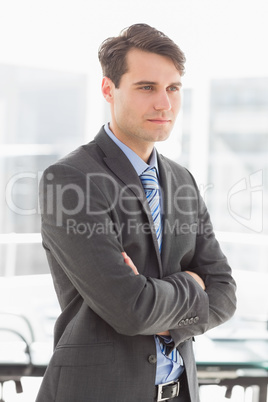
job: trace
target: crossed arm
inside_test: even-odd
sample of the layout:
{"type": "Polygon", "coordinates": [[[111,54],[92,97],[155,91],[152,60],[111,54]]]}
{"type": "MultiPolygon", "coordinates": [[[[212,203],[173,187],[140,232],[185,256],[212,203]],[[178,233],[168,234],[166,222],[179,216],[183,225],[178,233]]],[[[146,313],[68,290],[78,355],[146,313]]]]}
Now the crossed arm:
{"type": "MultiPolygon", "coordinates": [[[[125,263],[132,269],[135,274],[135,275],[139,275],[139,273],[136,266],[134,264],[130,257],[124,252],[122,254],[124,258],[125,263]]],[[[201,278],[200,276],[195,273],[191,271],[184,271],[193,277],[196,281],[202,288],[204,290],[205,290],[205,286],[204,282],[201,278]]]]}
{"type": "MultiPolygon", "coordinates": [[[[122,254],[124,258],[124,262],[131,268],[135,275],[139,275],[139,273],[136,266],[134,264],[130,257],[125,253],[127,252],[122,252],[122,254]]],[[[191,271],[184,271],[193,277],[196,281],[202,288],[205,292],[205,286],[204,282],[199,275],[191,271]]],[[[168,330],[157,334],[158,335],[169,336],[170,334],[168,330]]]]}
{"type": "MultiPolygon", "coordinates": [[[[235,283],[231,276],[231,270],[214,237],[213,231],[197,234],[194,240],[195,248],[191,262],[194,271],[173,272],[161,279],[154,276],[139,275],[139,264],[143,264],[143,258],[149,258],[145,250],[137,258],[137,268],[126,254],[121,255],[122,247],[129,245],[128,241],[119,241],[119,237],[105,231],[98,231],[93,228],[107,228],[107,222],[118,226],[125,219],[120,208],[115,215],[115,223],[111,219],[111,215],[106,212],[111,207],[104,192],[105,185],[91,181],[90,206],[93,212],[88,215],[87,205],[70,218],[68,211],[77,211],[77,197],[66,190],[61,201],[65,209],[51,208],[51,203],[54,199],[55,186],[68,189],[70,179],[81,189],[87,186],[87,176],[77,168],[63,163],[50,167],[44,175],[40,187],[40,199],[42,214],[42,237],[56,284],[64,284],[58,294],[59,301],[63,310],[72,302],[78,293],[88,306],[117,332],[128,336],[157,334],[169,330],[176,345],[187,339],[200,334],[222,323],[231,317],[235,310],[235,283]],[[90,235],[80,233],[75,227],[69,226],[71,221],[77,225],[87,222],[90,217],[89,226],[94,229],[90,235]],[[193,325],[182,325],[181,320],[195,316],[200,319],[193,325]],[[48,172],[55,176],[54,188],[47,181],[48,172]],[[109,257],[102,252],[109,248],[109,257]],[[131,269],[131,275],[126,267],[126,263],[131,269]],[[201,278],[205,278],[206,288],[201,278]]],[[[199,216],[203,226],[211,228],[209,217],[204,204],[200,198],[199,216]]],[[[173,256],[173,260],[180,257],[179,253],[173,256]]],[[[133,243],[141,241],[136,237],[133,243]]],[[[133,248],[129,247],[129,253],[133,248]]]]}

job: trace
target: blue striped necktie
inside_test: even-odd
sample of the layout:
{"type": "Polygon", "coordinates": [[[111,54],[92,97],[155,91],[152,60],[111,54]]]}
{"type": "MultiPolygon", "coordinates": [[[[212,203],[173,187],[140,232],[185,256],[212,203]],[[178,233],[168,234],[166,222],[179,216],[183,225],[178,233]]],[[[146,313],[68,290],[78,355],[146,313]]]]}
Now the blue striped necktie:
{"type": "Polygon", "coordinates": [[[155,168],[149,168],[140,175],[140,179],[144,189],[147,200],[149,204],[153,219],[156,236],[158,241],[159,250],[161,253],[162,239],[162,228],[161,217],[160,196],[160,192],[159,185],[155,168]]]}
{"type": "MultiPolygon", "coordinates": [[[[140,175],[140,179],[144,189],[147,200],[149,204],[152,215],[153,220],[156,234],[158,242],[159,250],[161,253],[162,239],[163,235],[162,230],[161,212],[160,199],[160,192],[158,180],[155,168],[149,168],[140,175]]],[[[169,356],[169,359],[175,362],[180,362],[180,357],[179,353],[176,349],[171,352],[173,347],[168,345],[164,342],[163,338],[158,336],[161,351],[164,355],[169,356]]]]}

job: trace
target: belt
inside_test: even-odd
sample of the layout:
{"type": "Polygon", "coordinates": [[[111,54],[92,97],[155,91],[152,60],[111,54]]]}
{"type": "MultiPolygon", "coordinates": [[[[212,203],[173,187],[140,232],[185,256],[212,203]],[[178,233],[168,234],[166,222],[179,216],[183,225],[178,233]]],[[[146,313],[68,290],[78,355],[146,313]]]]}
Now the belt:
{"type": "Polygon", "coordinates": [[[162,384],[157,385],[155,388],[155,400],[158,402],[164,401],[170,399],[172,399],[178,396],[179,395],[180,387],[180,381],[178,380],[176,381],[174,383],[174,381],[162,384]]]}

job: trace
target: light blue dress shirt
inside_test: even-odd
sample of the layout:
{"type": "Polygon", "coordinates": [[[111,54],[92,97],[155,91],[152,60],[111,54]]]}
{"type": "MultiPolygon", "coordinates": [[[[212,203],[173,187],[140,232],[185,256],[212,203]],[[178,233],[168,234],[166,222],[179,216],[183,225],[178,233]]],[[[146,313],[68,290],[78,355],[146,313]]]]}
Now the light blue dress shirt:
{"type": "MultiPolygon", "coordinates": [[[[159,340],[159,337],[155,336],[156,347],[157,355],[157,361],[156,378],[155,383],[156,385],[168,382],[177,380],[183,371],[183,361],[179,353],[176,349],[169,355],[165,355],[162,344],[159,340]]],[[[127,157],[133,166],[139,177],[148,167],[155,167],[158,175],[158,168],[157,157],[155,147],[153,150],[152,154],[150,158],[149,165],[145,162],[132,150],[118,139],[112,132],[109,127],[108,123],[103,127],[108,135],[124,153],[127,157]]],[[[172,341],[171,337],[163,337],[167,343],[173,342],[172,341]]]]}

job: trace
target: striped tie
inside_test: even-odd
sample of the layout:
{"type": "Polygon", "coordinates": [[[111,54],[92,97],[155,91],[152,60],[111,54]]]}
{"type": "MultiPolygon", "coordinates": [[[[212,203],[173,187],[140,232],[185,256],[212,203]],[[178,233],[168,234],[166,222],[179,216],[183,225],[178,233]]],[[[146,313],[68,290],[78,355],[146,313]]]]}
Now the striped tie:
{"type": "Polygon", "coordinates": [[[150,168],[145,171],[140,175],[140,179],[142,183],[145,193],[147,200],[149,204],[152,215],[155,230],[158,242],[159,250],[161,253],[162,239],[162,228],[161,219],[160,196],[160,192],[159,185],[155,168],[150,168]]]}
{"type": "Polygon", "coordinates": [[[159,336],[157,336],[158,341],[160,346],[160,349],[163,354],[168,357],[174,362],[181,363],[181,359],[180,359],[178,351],[177,352],[176,347],[174,350],[174,344],[169,338],[168,340],[166,336],[166,341],[169,341],[170,345],[166,344],[163,337],[159,336]]]}
{"type": "MultiPolygon", "coordinates": [[[[161,219],[160,196],[160,192],[159,185],[155,168],[148,168],[148,170],[144,171],[140,177],[141,182],[143,186],[147,200],[149,204],[151,211],[155,229],[158,242],[159,250],[161,253],[162,239],[162,224],[161,219]]],[[[171,346],[166,345],[164,341],[161,337],[157,336],[158,340],[160,344],[160,348],[161,352],[171,360],[180,364],[181,361],[179,353],[176,349],[172,350],[172,343],[171,346]]]]}

